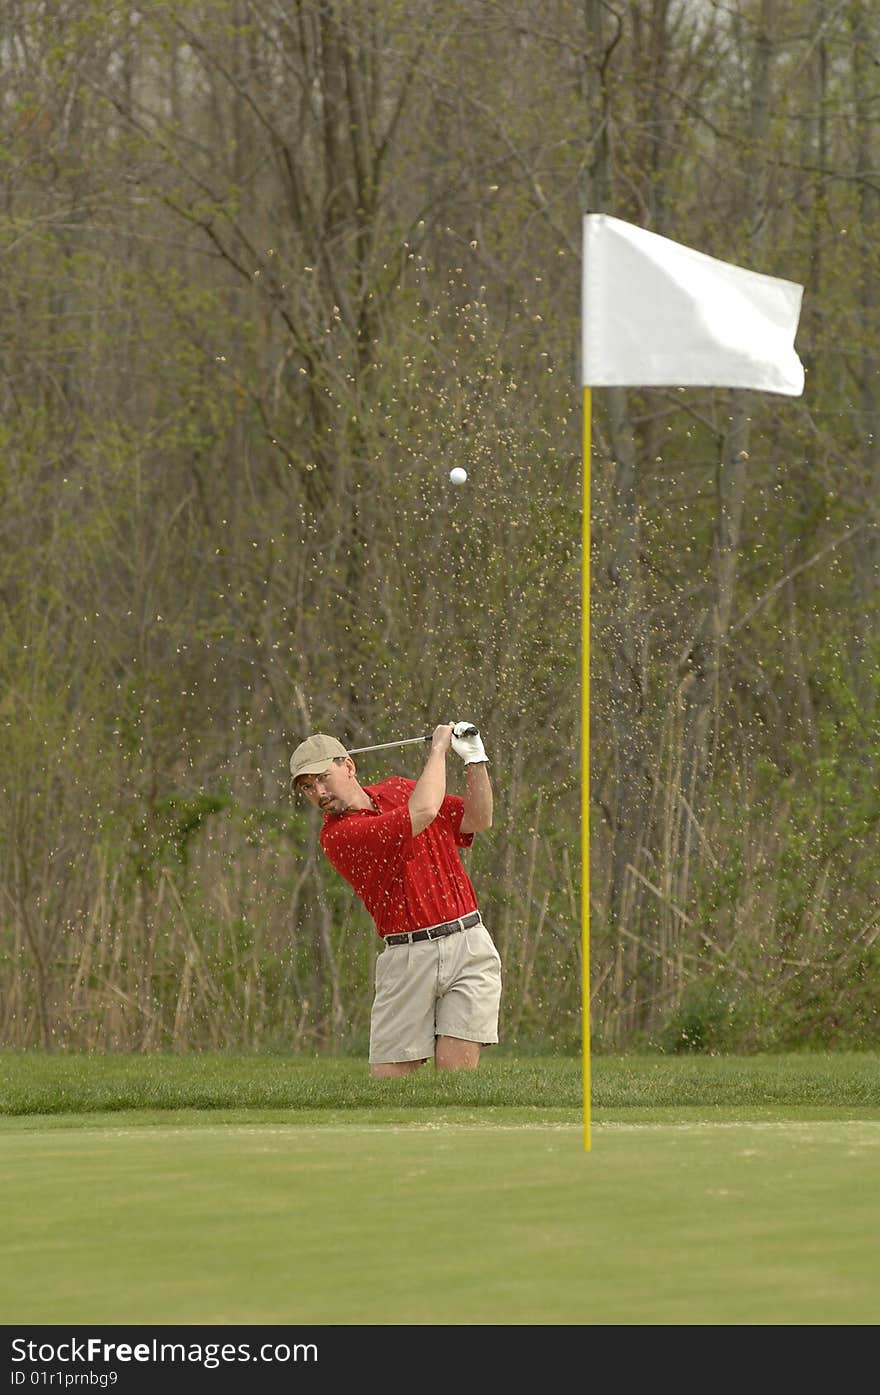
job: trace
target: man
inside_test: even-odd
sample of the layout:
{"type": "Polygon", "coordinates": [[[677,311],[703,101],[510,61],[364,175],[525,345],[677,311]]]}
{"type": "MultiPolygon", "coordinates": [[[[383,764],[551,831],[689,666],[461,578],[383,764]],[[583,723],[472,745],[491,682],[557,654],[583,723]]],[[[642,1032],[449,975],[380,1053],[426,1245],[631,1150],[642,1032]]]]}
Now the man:
{"type": "Polygon", "coordinates": [[[290,759],[291,781],[325,817],[319,838],[327,859],[352,886],[371,915],[384,945],[377,961],[370,1038],[370,1075],[378,1079],[410,1074],[431,1057],[437,1070],[476,1069],[482,1046],[497,1043],[501,977],[500,957],[477,908],[477,898],[458,851],[471,846],[475,834],[492,826],[493,797],[482,738],[464,722],[436,726],[423,771],[417,781],[396,776],[365,787],[358,782],[354,760],[337,739],[320,733],[300,743],[290,759]],[[446,793],[446,758],[451,746],[466,764],[464,797],[446,793]]]}

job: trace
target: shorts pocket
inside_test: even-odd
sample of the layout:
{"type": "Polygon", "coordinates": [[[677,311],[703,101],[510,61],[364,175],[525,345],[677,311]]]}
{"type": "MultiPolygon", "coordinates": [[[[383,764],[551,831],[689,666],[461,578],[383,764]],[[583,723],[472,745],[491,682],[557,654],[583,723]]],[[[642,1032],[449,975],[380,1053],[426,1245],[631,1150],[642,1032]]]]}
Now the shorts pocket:
{"type": "Polygon", "coordinates": [[[392,983],[404,973],[408,962],[410,951],[410,946],[401,946],[397,947],[384,948],[377,957],[374,977],[375,985],[392,983]]]}
{"type": "Polygon", "coordinates": [[[500,969],[501,963],[500,955],[489,932],[483,924],[478,925],[468,928],[465,932],[468,951],[473,958],[478,961],[494,962],[500,969]]]}

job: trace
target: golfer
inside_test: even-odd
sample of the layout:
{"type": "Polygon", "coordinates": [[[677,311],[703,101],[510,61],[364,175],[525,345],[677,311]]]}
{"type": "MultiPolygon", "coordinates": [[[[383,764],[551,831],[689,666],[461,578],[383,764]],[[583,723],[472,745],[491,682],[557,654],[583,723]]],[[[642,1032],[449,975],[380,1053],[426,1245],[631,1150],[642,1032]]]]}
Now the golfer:
{"type": "Polygon", "coordinates": [[[471,846],[475,834],[492,826],[493,800],[485,750],[480,734],[458,735],[469,723],[437,725],[423,771],[417,781],[395,775],[369,787],[359,785],[354,761],[337,738],[323,734],[312,735],[298,746],[290,759],[291,781],[325,817],[319,839],[330,864],[351,884],[372,917],[384,948],[377,960],[370,1037],[370,1075],[376,1078],[397,1077],[414,1071],[431,1057],[440,1070],[476,1069],[482,1046],[497,1043],[501,977],[500,957],[477,907],[477,898],[458,851],[471,846]],[[464,797],[446,793],[446,761],[450,746],[465,763],[464,797]]]}

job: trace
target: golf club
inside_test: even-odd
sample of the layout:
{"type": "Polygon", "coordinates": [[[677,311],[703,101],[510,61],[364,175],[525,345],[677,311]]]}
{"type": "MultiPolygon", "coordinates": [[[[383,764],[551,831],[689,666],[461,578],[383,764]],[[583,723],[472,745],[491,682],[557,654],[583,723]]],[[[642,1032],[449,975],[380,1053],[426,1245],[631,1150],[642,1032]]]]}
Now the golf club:
{"type": "MultiPolygon", "coordinates": [[[[424,736],[357,748],[348,749],[348,754],[352,755],[410,745],[423,743],[432,740],[431,735],[424,736]]],[[[478,734],[478,729],[474,726],[470,725],[460,734],[464,736],[473,736],[478,734]]]]}

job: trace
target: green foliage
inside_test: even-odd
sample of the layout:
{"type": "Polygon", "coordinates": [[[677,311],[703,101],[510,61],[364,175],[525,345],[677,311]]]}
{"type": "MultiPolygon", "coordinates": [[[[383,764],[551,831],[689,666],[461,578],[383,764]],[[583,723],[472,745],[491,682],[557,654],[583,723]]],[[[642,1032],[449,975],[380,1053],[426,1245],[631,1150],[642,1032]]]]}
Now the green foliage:
{"type": "Polygon", "coordinates": [[[797,1049],[805,1045],[831,1051],[873,1050],[880,1039],[880,951],[874,942],[862,948],[857,935],[850,951],[820,971],[801,972],[787,984],[775,1003],[775,1037],[781,1049],[797,1049]]]}
{"type": "Polygon", "coordinates": [[[689,983],[684,991],[681,1002],[669,1015],[658,1035],[656,1046],[665,1053],[675,1055],[692,1054],[718,1055],[760,1047],[760,1003],[757,995],[745,994],[728,981],[706,978],[689,983]]]}

